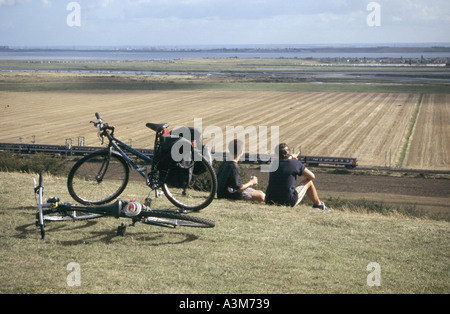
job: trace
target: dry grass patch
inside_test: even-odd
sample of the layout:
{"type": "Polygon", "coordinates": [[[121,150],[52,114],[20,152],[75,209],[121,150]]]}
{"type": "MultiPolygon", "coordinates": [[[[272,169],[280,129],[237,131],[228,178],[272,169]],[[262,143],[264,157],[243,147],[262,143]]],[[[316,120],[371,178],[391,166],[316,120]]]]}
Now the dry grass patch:
{"type": "MultiPolygon", "coordinates": [[[[305,206],[295,208],[279,207],[217,200],[197,215],[216,221],[215,229],[182,229],[170,230],[141,225],[129,229],[125,237],[115,237],[115,231],[120,221],[110,217],[88,222],[49,223],[46,242],[39,240],[34,229],[34,216],[36,209],[31,183],[32,175],[24,174],[0,173],[0,182],[8,182],[8,188],[0,190],[0,222],[3,228],[0,244],[1,259],[0,264],[1,293],[249,293],[253,294],[290,293],[449,293],[449,223],[418,219],[409,219],[399,215],[385,216],[352,212],[344,210],[325,214],[305,206]],[[71,261],[81,265],[81,287],[69,287],[66,280],[69,273],[66,268],[71,261]],[[367,264],[377,262],[381,267],[381,287],[367,286],[367,264]]],[[[47,196],[58,195],[70,201],[64,188],[65,178],[45,176],[47,196]]]]}

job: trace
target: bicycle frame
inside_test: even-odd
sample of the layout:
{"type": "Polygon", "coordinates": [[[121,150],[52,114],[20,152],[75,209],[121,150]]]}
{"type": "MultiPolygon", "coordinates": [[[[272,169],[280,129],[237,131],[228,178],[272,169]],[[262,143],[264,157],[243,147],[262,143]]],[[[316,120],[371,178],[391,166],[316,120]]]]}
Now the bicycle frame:
{"type": "MultiPolygon", "coordinates": [[[[153,174],[154,164],[155,159],[148,156],[133,148],[120,140],[106,130],[101,134],[107,137],[109,141],[108,148],[112,149],[120,154],[132,168],[136,170],[146,181],[148,185],[158,185],[164,183],[161,181],[153,181],[153,177],[149,178],[149,174],[153,174]],[[151,171],[147,173],[147,167],[140,167],[125,153],[128,152],[145,162],[151,164],[151,171]]],[[[156,144],[158,140],[159,134],[156,135],[154,147],[156,151],[156,144]]]]}
{"type": "Polygon", "coordinates": [[[147,174],[146,173],[143,169],[139,168],[137,164],[124,152],[124,150],[130,153],[144,161],[151,164],[151,165],[153,169],[154,159],[142,153],[121,141],[115,137],[111,135],[109,136],[111,137],[109,147],[113,147],[114,150],[120,153],[120,154],[127,162],[130,165],[139,173],[145,178],[147,178],[147,174]]]}

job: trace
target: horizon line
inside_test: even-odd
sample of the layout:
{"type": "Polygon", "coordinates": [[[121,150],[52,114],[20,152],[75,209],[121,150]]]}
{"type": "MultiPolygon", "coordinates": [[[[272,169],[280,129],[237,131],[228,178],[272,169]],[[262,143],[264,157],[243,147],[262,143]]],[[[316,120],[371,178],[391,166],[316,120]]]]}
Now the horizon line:
{"type": "Polygon", "coordinates": [[[47,49],[57,50],[55,49],[77,50],[84,49],[88,50],[103,49],[112,50],[119,49],[123,50],[130,49],[152,49],[156,50],[171,49],[196,49],[200,50],[207,49],[308,49],[315,48],[313,49],[342,48],[450,48],[450,42],[433,42],[425,43],[421,42],[413,43],[383,43],[355,43],[333,44],[222,44],[208,44],[180,45],[173,44],[169,45],[0,45],[0,48],[13,50],[34,49],[38,49],[42,50],[47,49]]]}

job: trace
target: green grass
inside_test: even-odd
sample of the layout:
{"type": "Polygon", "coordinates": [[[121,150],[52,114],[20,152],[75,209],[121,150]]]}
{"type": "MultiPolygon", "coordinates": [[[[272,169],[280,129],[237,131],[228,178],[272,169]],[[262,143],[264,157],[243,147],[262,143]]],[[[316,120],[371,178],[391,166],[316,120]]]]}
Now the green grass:
{"type": "Polygon", "coordinates": [[[421,94],[415,110],[411,120],[407,136],[400,153],[399,159],[397,162],[397,167],[403,167],[405,163],[407,160],[407,154],[414,132],[419,115],[420,114],[424,96],[425,95],[421,94]]]}
{"type": "MultiPolygon", "coordinates": [[[[270,293],[450,293],[449,222],[410,218],[394,213],[385,215],[342,209],[325,214],[305,206],[291,208],[215,200],[210,207],[195,215],[214,220],[217,226],[213,229],[162,229],[145,225],[129,228],[126,237],[115,237],[115,230],[122,220],[104,218],[89,222],[52,223],[47,225],[47,240],[40,241],[35,233],[34,220],[36,208],[32,185],[32,174],[0,172],[0,224],[3,230],[0,240],[1,259],[0,264],[0,293],[270,293]],[[367,286],[367,264],[375,262],[381,266],[381,287],[367,286]],[[66,268],[72,261],[81,265],[81,287],[69,287],[66,280],[70,272],[66,268]]],[[[59,196],[66,201],[70,201],[65,185],[66,178],[46,175],[44,179],[46,196],[59,196]]],[[[134,191],[139,189],[133,184],[125,191],[134,191]]]]}
{"type": "Polygon", "coordinates": [[[12,172],[16,171],[21,172],[34,173],[45,172],[55,174],[63,173],[67,165],[67,161],[64,157],[58,156],[53,157],[45,154],[39,153],[32,155],[17,154],[6,151],[0,151],[0,171],[8,171],[12,172]]]}

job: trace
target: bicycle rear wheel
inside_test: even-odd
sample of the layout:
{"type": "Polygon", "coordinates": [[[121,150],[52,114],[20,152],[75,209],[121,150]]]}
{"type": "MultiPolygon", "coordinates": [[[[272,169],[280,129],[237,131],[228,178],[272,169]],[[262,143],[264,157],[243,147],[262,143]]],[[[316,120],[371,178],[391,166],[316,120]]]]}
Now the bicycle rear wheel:
{"type": "Polygon", "coordinates": [[[151,210],[151,211],[143,213],[143,216],[147,218],[142,223],[153,225],[162,226],[173,228],[180,226],[186,227],[201,228],[211,228],[215,227],[215,223],[210,220],[185,214],[178,213],[173,211],[155,210],[151,210]]]}
{"type": "Polygon", "coordinates": [[[46,210],[41,212],[41,211],[36,214],[36,231],[40,231],[41,239],[44,240],[46,232],[45,231],[45,222],[49,222],[72,221],[80,221],[94,219],[104,217],[100,214],[94,214],[82,212],[72,211],[65,213],[56,211],[52,209],[50,210],[46,210]]]}
{"type": "Polygon", "coordinates": [[[82,204],[87,205],[101,205],[110,202],[118,197],[125,189],[128,183],[129,177],[129,168],[125,160],[120,155],[109,150],[104,150],[95,152],[83,158],[76,163],[69,173],[67,183],[69,192],[73,199],[82,204]]]}
{"type": "Polygon", "coordinates": [[[164,193],[170,202],[181,209],[193,211],[198,211],[208,206],[214,199],[217,189],[217,177],[211,165],[204,158],[202,160],[195,163],[194,169],[171,169],[167,170],[167,178],[177,178],[177,180],[166,179],[165,183],[162,187],[164,193]],[[189,171],[192,170],[183,181],[182,177],[186,177],[185,171],[189,171]]]}

